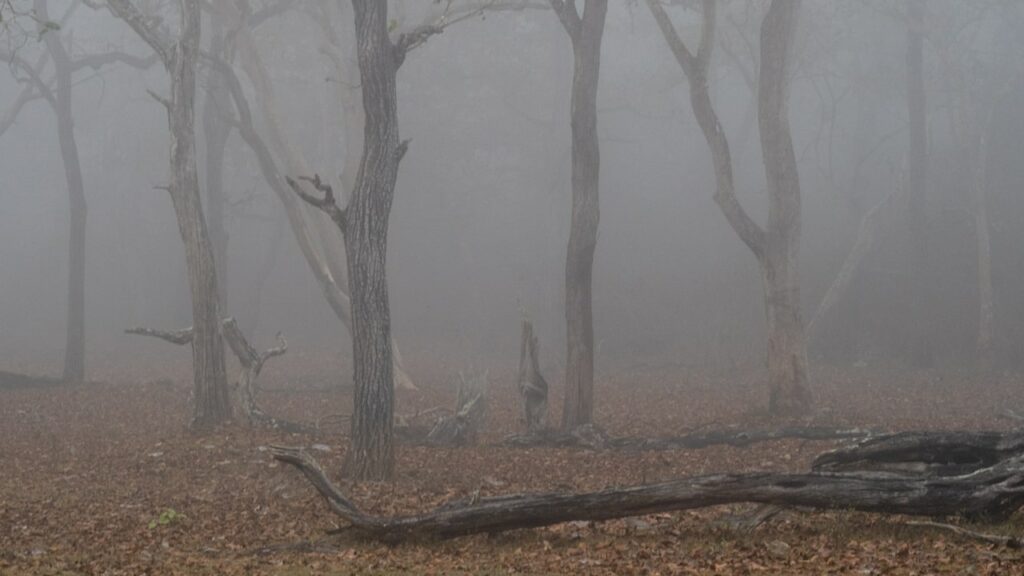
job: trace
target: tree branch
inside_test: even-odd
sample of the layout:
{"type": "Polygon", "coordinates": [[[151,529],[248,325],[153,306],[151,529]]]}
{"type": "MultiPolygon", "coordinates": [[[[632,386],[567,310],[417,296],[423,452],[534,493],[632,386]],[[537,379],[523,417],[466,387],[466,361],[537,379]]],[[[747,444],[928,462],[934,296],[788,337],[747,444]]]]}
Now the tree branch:
{"type": "Polygon", "coordinates": [[[166,331],[140,327],[125,329],[125,334],[142,335],[158,338],[179,346],[192,343],[193,338],[193,328],[189,328],[180,330],[166,331]]]}
{"type": "Polygon", "coordinates": [[[569,35],[574,40],[578,38],[582,28],[582,20],[576,7],[575,0],[550,0],[551,7],[555,12],[564,28],[569,35]]]}
{"type": "Polygon", "coordinates": [[[320,199],[305,192],[300,184],[289,176],[285,177],[286,181],[295,193],[303,200],[310,205],[321,210],[331,218],[344,234],[347,225],[346,218],[346,209],[338,207],[335,201],[332,187],[322,181],[318,174],[311,178],[303,176],[299,177],[300,181],[308,182],[317,190],[324,193],[324,198],[320,199]]]}
{"type": "Polygon", "coordinates": [[[173,59],[173,43],[162,35],[152,21],[141,12],[137,8],[130,0],[107,0],[107,8],[132,28],[154,51],[167,68],[171,70],[173,59]]]}

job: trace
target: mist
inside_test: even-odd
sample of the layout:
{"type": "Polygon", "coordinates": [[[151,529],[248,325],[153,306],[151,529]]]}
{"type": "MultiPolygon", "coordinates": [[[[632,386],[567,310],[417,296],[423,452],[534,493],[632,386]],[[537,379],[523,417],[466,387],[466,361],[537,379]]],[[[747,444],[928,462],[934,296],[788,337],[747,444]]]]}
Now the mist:
{"type": "MultiPolygon", "coordinates": [[[[592,344],[572,335],[573,227],[586,220],[586,156],[580,156],[586,101],[579,90],[591,1],[384,1],[390,42],[403,50],[395,70],[397,117],[389,130],[376,130],[350,2],[292,0],[219,3],[200,9],[191,118],[201,229],[221,293],[208,304],[218,318],[232,317],[255,350],[264,350],[287,338],[286,365],[268,361],[267,388],[281,390],[314,382],[326,399],[314,407],[267,403],[293,416],[314,418],[320,405],[357,412],[363,376],[349,326],[388,344],[386,384],[402,412],[427,408],[426,396],[450,404],[459,374],[489,374],[491,395],[507,393],[509,427],[521,426],[516,370],[524,317],[537,337],[547,419],[556,427],[566,382],[586,381],[588,349],[593,372],[591,416],[561,422],[615,426],[616,414],[642,412],[627,400],[663,382],[673,399],[697,411],[720,402],[740,425],[751,412],[803,416],[839,410],[844,393],[889,399],[927,393],[929,381],[1023,408],[1024,338],[1024,10],[1007,1],[803,0],[780,53],[781,114],[770,115],[773,65],[762,67],[769,6],[787,1],[716,1],[708,33],[707,1],[610,0],[597,41],[595,196],[599,210],[586,308],[592,306],[592,344]],[[365,266],[345,262],[355,224],[337,225],[310,201],[327,197],[352,216],[374,169],[374,134],[394,135],[400,130],[396,180],[385,216],[386,306],[345,321],[327,283],[357,306],[365,266]],[[715,156],[698,112],[700,76],[727,149],[715,156]],[[741,237],[727,209],[731,197],[756,230],[762,248],[741,237]],[[675,57],[653,6],[667,14],[687,54],[675,57]],[[719,385],[742,400],[709,400],[701,395],[719,385]],[[778,346],[791,347],[792,367],[772,358],[778,346]],[[796,171],[780,167],[789,139],[796,171]],[[786,400],[786,379],[795,380],[797,403],[786,400]],[[426,392],[406,392],[401,375],[426,392]]],[[[182,221],[183,191],[172,139],[178,81],[166,62],[124,14],[142,13],[156,40],[178,51],[190,31],[184,1],[162,1],[0,0],[0,57],[8,63],[0,80],[0,371],[129,389],[170,382],[177,402],[202,403],[197,349],[124,333],[127,328],[201,331],[182,221]],[[74,245],[68,147],[74,146],[87,210],[84,238],[84,355],[79,374],[69,376],[69,269],[74,245]],[[62,87],[70,99],[61,125],[62,87]],[[70,71],[61,85],[60,57],[70,71]]],[[[843,424],[862,426],[872,409],[852,402],[843,424]]],[[[372,213],[387,186],[365,193],[372,213]]],[[[916,417],[913,428],[953,425],[916,417]]],[[[238,368],[227,347],[229,381],[238,368]]],[[[936,410],[957,413],[953,399],[936,410]]]]}

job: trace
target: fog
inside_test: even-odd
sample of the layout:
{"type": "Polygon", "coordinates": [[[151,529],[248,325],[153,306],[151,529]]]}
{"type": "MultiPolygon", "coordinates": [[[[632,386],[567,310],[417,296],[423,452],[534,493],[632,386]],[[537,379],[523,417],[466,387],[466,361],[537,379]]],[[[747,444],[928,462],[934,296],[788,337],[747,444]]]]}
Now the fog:
{"type": "MultiPolygon", "coordinates": [[[[411,140],[399,174],[390,226],[388,268],[394,332],[411,367],[441,359],[450,366],[515,365],[520,310],[534,318],[545,368],[555,376],[564,366],[564,269],[570,217],[570,91],[574,64],[569,40],[550,9],[529,7],[480,15],[452,25],[410,53],[398,75],[401,136],[411,140]]],[[[690,105],[688,84],[643,2],[611,1],[603,43],[598,99],[601,213],[593,280],[596,361],[599,371],[623,371],[638,363],[672,363],[717,372],[759,368],[764,360],[765,314],[758,264],[714,204],[714,167],[690,105]]],[[[1021,10],[1014,2],[950,2],[930,2],[925,48],[928,144],[927,213],[930,262],[914,267],[905,194],[896,195],[881,213],[873,243],[845,293],[808,343],[811,363],[915,365],[911,342],[927,333],[933,366],[954,368],[975,363],[978,324],[978,251],[968,162],[979,148],[956,141],[950,125],[959,108],[993,107],[986,156],[997,367],[1020,369],[1024,331],[1024,194],[1021,10]],[[966,78],[967,92],[950,87],[951,69],[966,78]],[[926,323],[909,312],[921,300],[927,305],[926,323]]],[[[801,281],[803,317],[809,321],[857,238],[860,221],[871,208],[905,184],[907,159],[906,35],[902,1],[805,1],[794,47],[789,113],[802,191],[801,281]]],[[[87,366],[142,353],[171,353],[161,344],[122,334],[127,327],[185,328],[192,323],[181,239],[167,192],[169,142],[165,110],[147,91],[167,95],[167,74],[158,63],[143,71],[117,64],[75,73],[73,114],[88,206],[86,289],[87,366]]],[[[0,140],[0,196],[0,368],[60,366],[66,320],[69,206],[54,114],[44,99],[27,103],[0,140]]],[[[229,139],[224,164],[227,310],[256,343],[269,344],[280,330],[295,349],[350,354],[349,335],[328,306],[295,241],[279,200],[268,187],[250,150],[235,132],[229,139]]],[[[311,171],[343,180],[347,120],[337,97],[347,81],[336,77],[313,6],[296,5],[260,27],[255,40],[277,94],[281,125],[311,171]]],[[[756,81],[757,31],[766,2],[722,2],[710,78],[712,98],[732,148],[738,200],[758,223],[767,217],[767,194],[758,136],[756,81]]],[[[81,6],[57,32],[75,57],[117,50],[145,58],[152,50],[109,12],[81,6]]],[[[34,22],[5,28],[6,53],[33,63],[45,51],[34,22]]],[[[205,189],[203,107],[211,69],[200,65],[196,124],[201,191],[205,189]]],[[[14,64],[0,74],[0,113],[7,113],[28,79],[14,64]]],[[[392,2],[397,27],[421,23],[438,2],[392,2]]],[[[683,37],[696,44],[701,15],[686,1],[670,10],[683,37]]],[[[51,1],[51,19],[70,3],[51,1]]],[[[251,102],[256,96],[250,80],[242,78],[251,102]]]]}

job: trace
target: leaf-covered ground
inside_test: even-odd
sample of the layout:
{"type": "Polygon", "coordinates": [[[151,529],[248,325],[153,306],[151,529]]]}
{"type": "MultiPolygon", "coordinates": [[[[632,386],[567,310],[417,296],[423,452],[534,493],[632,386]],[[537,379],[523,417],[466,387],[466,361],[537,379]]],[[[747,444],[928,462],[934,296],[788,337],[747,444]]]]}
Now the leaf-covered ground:
{"type": "MultiPolygon", "coordinates": [[[[328,470],[337,473],[346,448],[343,427],[329,419],[317,438],[229,427],[201,437],[185,430],[188,407],[187,363],[159,366],[138,362],[133,369],[111,362],[98,367],[97,383],[72,388],[0,389],[0,574],[580,574],[1024,574],[1024,553],[969,541],[948,533],[903,524],[903,518],[851,513],[786,512],[751,532],[731,527],[722,519],[750,508],[726,507],[599,523],[580,523],[444,542],[391,546],[325,538],[337,520],[295,471],[273,462],[264,449],[269,444],[309,446],[328,470]]],[[[802,470],[829,442],[779,441],[749,447],[642,453],[503,448],[490,445],[520,428],[512,373],[492,373],[488,430],[478,447],[463,449],[403,447],[398,450],[398,478],[393,484],[342,485],[363,508],[385,515],[419,511],[458,497],[547,490],[590,490],[719,471],[802,470]]],[[[964,374],[820,368],[816,370],[817,423],[899,429],[949,428],[1000,429],[1013,425],[995,416],[1007,408],[1024,408],[1024,380],[1010,376],[976,379],[964,374]]],[[[756,374],[718,379],[674,366],[638,366],[601,375],[597,392],[599,423],[613,435],[661,435],[745,422],[770,426],[753,408],[764,402],[756,374]]],[[[348,411],[348,390],[331,375],[337,361],[292,354],[267,367],[262,402],[269,413],[307,422],[348,411]]],[[[421,391],[399,393],[400,414],[454,403],[454,373],[417,366],[421,391]]],[[[1023,534],[1024,524],[1019,515],[1007,525],[978,527],[984,531],[1023,534]]]]}

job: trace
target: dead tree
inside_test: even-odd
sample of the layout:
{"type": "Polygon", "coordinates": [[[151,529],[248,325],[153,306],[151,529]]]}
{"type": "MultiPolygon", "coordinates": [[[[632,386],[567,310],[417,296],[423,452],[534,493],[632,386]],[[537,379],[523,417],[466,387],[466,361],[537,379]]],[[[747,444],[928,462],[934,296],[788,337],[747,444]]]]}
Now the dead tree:
{"type": "Polygon", "coordinates": [[[73,56],[61,34],[77,7],[74,3],[66,9],[60,18],[51,18],[49,0],[33,0],[32,5],[32,21],[36,22],[38,39],[45,49],[34,64],[30,64],[16,51],[0,48],[0,59],[8,62],[14,72],[24,77],[19,80],[26,84],[8,112],[0,121],[0,135],[8,129],[26,104],[36,99],[41,99],[48,103],[55,116],[59,146],[63,165],[69,203],[68,278],[63,378],[69,382],[82,382],[85,378],[85,271],[87,206],[78,147],[74,132],[73,95],[76,74],[85,70],[95,71],[112,64],[127,64],[137,68],[146,68],[155,62],[155,58],[138,58],[119,52],[97,53],[73,56]],[[50,62],[53,66],[52,75],[46,75],[45,70],[50,62]]]}
{"type": "Polygon", "coordinates": [[[960,515],[972,518],[1004,518],[1024,504],[1024,441],[1021,435],[999,435],[962,433],[958,441],[943,433],[933,438],[921,433],[910,452],[900,452],[905,440],[900,435],[874,440],[859,452],[856,447],[845,451],[843,458],[885,461],[887,453],[897,460],[929,459],[938,464],[948,461],[964,463],[954,475],[941,475],[939,467],[915,475],[857,469],[846,473],[817,470],[800,474],[753,473],[698,476],[659,483],[585,493],[519,494],[451,502],[423,514],[393,517],[377,517],[364,513],[334,485],[312,457],[301,449],[275,447],[271,450],[274,457],[299,469],[327,502],[330,508],[350,525],[349,531],[359,537],[392,542],[421,538],[446,538],[479,533],[491,533],[583,520],[603,520],[736,503],[755,503],[834,510],[848,510],[932,517],[960,515]],[[971,466],[959,454],[982,450],[971,466]],[[893,451],[878,450],[891,442],[893,451]],[[994,451],[1002,457],[992,459],[986,455],[994,451]]]}
{"type": "MultiPolygon", "coordinates": [[[[222,320],[222,332],[224,338],[238,359],[241,369],[238,382],[235,388],[238,400],[237,407],[240,416],[251,425],[282,430],[287,432],[306,433],[313,432],[316,428],[279,419],[269,415],[261,409],[257,401],[259,391],[258,378],[266,361],[274,357],[285,354],[288,349],[287,342],[281,334],[277,334],[278,346],[259,353],[248,341],[233,318],[229,317],[222,320]]],[[[138,327],[125,330],[129,334],[150,336],[178,345],[192,344],[195,332],[192,328],[168,331],[138,327]]]]}
{"type": "Polygon", "coordinates": [[[179,36],[173,40],[168,39],[152,19],[147,17],[129,0],[109,0],[107,6],[153,49],[169,74],[171,95],[169,99],[154,95],[167,109],[171,141],[170,150],[171,179],[168,188],[184,245],[191,300],[194,331],[193,350],[193,389],[195,401],[192,424],[199,428],[215,425],[231,418],[231,406],[224,362],[224,346],[221,336],[216,267],[200,199],[196,162],[194,112],[196,80],[196,66],[199,55],[201,17],[199,0],[180,0],[179,36]]]}
{"type": "Polygon", "coordinates": [[[426,444],[436,446],[463,446],[475,444],[486,414],[487,388],[487,374],[485,373],[467,378],[460,373],[460,383],[457,396],[455,413],[438,418],[427,434],[425,440],[426,444]]]}
{"type": "Polygon", "coordinates": [[[537,349],[538,339],[533,333],[532,322],[524,316],[521,323],[521,341],[518,374],[518,388],[524,402],[524,414],[527,434],[535,433],[543,427],[547,411],[548,395],[548,384],[540,372],[537,349]]]}
{"type": "Polygon", "coordinates": [[[799,0],[773,0],[761,25],[758,103],[758,118],[769,199],[768,227],[763,228],[750,217],[736,198],[730,147],[710,97],[708,74],[714,42],[716,1],[702,1],[703,25],[698,49],[695,54],[686,46],[659,0],[647,0],[647,4],[689,84],[692,109],[710,148],[716,179],[715,200],[732,228],[757,259],[761,271],[768,331],[767,362],[769,381],[769,407],[772,414],[795,415],[806,413],[811,404],[805,334],[801,315],[798,265],[801,224],[801,198],[799,178],[788,120],[788,71],[799,0]]]}
{"type": "Polygon", "coordinates": [[[593,265],[599,219],[599,175],[600,161],[596,106],[602,41],[608,4],[607,0],[585,0],[582,15],[577,8],[575,0],[549,0],[571,42],[574,56],[574,70],[571,101],[572,157],[572,202],[570,236],[567,250],[565,274],[565,306],[567,345],[566,370],[562,426],[566,431],[593,422],[593,381],[594,347],[592,303],[592,285],[593,265]]]}

